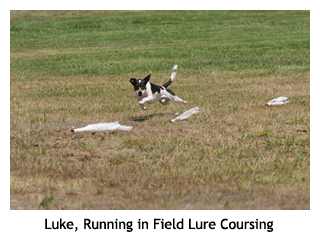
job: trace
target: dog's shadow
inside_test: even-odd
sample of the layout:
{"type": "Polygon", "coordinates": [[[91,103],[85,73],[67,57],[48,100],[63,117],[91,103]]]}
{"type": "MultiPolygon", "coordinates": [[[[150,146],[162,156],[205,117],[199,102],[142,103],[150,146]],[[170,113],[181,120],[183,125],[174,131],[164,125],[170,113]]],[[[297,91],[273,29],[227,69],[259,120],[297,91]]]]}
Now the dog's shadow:
{"type": "Polygon", "coordinates": [[[154,117],[159,117],[171,115],[174,115],[174,113],[169,113],[163,114],[165,113],[162,113],[158,114],[152,114],[147,116],[137,117],[131,118],[128,120],[138,122],[143,122],[150,119],[154,117]]]}

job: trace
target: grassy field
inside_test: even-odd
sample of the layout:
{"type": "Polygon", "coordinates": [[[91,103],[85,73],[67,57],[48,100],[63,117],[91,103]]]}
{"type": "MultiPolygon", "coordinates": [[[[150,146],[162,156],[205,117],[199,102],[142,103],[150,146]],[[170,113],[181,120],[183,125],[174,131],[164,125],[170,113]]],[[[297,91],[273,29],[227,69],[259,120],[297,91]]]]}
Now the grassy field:
{"type": "Polygon", "coordinates": [[[10,194],[11,209],[310,209],[310,11],[147,11],[137,12],[115,11],[11,11],[10,32],[10,194]],[[179,65],[176,78],[170,87],[178,96],[187,101],[187,105],[176,103],[165,106],[160,104],[146,105],[147,111],[142,111],[136,101],[135,94],[129,81],[130,77],[142,78],[151,73],[151,82],[161,85],[169,79],[174,63],[179,65]],[[72,134],[71,129],[94,123],[119,121],[123,125],[133,126],[132,131],[72,134]],[[175,118],[175,113],[181,113],[197,105],[201,111],[186,120],[171,123],[167,120],[175,118]],[[287,96],[291,103],[281,106],[265,107],[265,103],[274,97],[287,96]]]}

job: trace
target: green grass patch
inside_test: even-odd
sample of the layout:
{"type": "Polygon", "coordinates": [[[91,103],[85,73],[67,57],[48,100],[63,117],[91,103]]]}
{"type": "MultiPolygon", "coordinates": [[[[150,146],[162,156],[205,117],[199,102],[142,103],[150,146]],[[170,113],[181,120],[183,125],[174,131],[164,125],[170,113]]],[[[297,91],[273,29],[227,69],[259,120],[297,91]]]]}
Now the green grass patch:
{"type": "Polygon", "coordinates": [[[63,76],[90,75],[111,75],[144,74],[152,72],[167,71],[175,64],[179,64],[179,69],[186,74],[194,73],[207,74],[214,72],[236,72],[244,74],[271,73],[306,72],[310,70],[310,11],[148,11],[139,13],[125,12],[79,18],[62,18],[24,21],[18,20],[11,20],[10,29],[11,73],[34,74],[50,74],[63,76]]]}
{"type": "Polygon", "coordinates": [[[47,196],[43,198],[42,198],[39,204],[39,207],[43,209],[47,210],[49,209],[51,204],[52,204],[56,197],[54,196],[47,196]]]}
{"type": "Polygon", "coordinates": [[[278,146],[296,147],[301,146],[310,146],[310,138],[302,139],[296,139],[293,137],[287,136],[283,138],[272,139],[268,139],[264,140],[266,149],[269,149],[278,146]]]}
{"type": "Polygon", "coordinates": [[[248,134],[249,137],[261,137],[259,136],[266,137],[271,136],[273,133],[273,131],[269,129],[266,129],[262,130],[254,132],[248,134]]]}

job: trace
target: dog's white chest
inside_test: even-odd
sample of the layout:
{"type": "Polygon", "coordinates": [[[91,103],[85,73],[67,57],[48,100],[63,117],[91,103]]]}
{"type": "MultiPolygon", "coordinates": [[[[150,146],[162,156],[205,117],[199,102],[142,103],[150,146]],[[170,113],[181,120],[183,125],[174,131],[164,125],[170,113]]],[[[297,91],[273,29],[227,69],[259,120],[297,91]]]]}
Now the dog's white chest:
{"type": "Polygon", "coordinates": [[[157,93],[157,92],[153,94],[152,91],[150,94],[149,91],[145,91],[142,95],[143,96],[138,96],[138,93],[137,96],[138,101],[139,101],[143,100],[145,104],[146,103],[151,104],[155,103],[160,100],[161,94],[157,93]]]}

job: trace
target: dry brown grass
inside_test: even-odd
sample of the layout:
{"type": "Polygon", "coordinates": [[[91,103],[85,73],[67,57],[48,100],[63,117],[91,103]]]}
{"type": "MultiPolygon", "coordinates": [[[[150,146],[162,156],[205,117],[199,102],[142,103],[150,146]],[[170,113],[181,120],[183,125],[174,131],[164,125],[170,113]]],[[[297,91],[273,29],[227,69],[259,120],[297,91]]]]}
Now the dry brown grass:
{"type": "MultiPolygon", "coordinates": [[[[214,73],[200,77],[196,75],[186,76],[180,73],[179,77],[171,87],[180,97],[188,101],[187,105],[172,104],[165,107],[158,104],[148,105],[148,111],[142,111],[137,104],[127,76],[115,79],[92,76],[68,77],[11,75],[11,100],[10,111],[11,134],[10,138],[11,172],[11,209],[310,209],[310,74],[272,75],[263,75],[255,77],[239,77],[233,73],[214,73]],[[120,124],[133,126],[133,130],[126,132],[84,133],[76,134],[69,132],[72,128],[100,122],[110,122],[120,120],[120,124]],[[174,112],[181,112],[196,106],[200,108],[199,114],[173,124],[167,120],[174,118],[174,112]],[[265,107],[264,102],[277,96],[287,96],[292,103],[283,106],[265,107]]],[[[163,80],[168,76],[156,76],[163,80]]]]}

